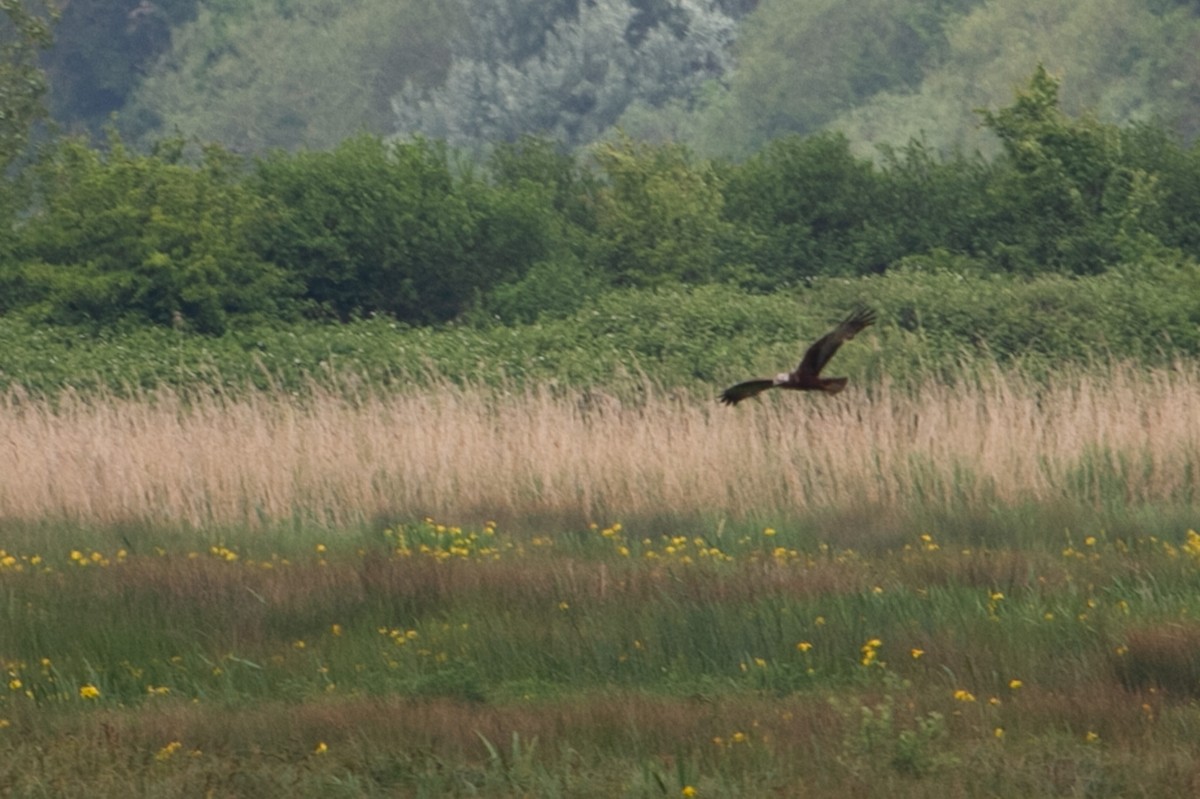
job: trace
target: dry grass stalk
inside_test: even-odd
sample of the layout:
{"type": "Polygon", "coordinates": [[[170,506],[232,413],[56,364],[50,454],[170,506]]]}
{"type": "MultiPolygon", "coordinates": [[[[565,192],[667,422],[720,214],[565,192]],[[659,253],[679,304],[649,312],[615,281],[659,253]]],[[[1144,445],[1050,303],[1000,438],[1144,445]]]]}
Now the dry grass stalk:
{"type": "Polygon", "coordinates": [[[334,527],[389,516],[461,519],[542,514],[578,519],[608,520],[646,514],[709,512],[733,517],[859,506],[1073,500],[1129,502],[1188,501],[1200,493],[1200,369],[1190,365],[1150,373],[1117,366],[1102,374],[1079,374],[1047,388],[1001,372],[965,388],[931,382],[911,393],[880,384],[833,398],[784,396],[728,410],[708,398],[693,400],[659,392],[634,405],[592,392],[530,391],[506,394],[448,387],[422,393],[348,398],[322,391],[301,402],[287,395],[260,394],[186,401],[165,389],[136,400],[66,397],[53,406],[10,394],[0,400],[6,466],[0,473],[0,518],[259,526],[295,519],[334,527]]]}

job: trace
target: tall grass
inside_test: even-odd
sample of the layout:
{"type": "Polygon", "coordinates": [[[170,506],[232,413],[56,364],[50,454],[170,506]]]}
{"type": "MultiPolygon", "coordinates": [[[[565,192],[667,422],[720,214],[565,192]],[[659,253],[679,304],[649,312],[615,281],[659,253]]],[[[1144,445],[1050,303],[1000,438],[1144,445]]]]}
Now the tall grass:
{"type": "Polygon", "coordinates": [[[946,507],[1064,501],[1089,504],[1191,503],[1200,488],[1200,369],[1191,364],[1145,372],[1126,366],[1068,375],[1049,386],[998,370],[965,385],[928,384],[904,391],[885,383],[856,387],[836,397],[779,392],[730,410],[710,399],[650,389],[641,401],[621,401],[600,391],[537,389],[514,392],[447,387],[411,393],[369,392],[355,396],[314,387],[305,397],[279,392],[186,397],[163,388],[134,398],[62,395],[52,403],[10,391],[0,399],[5,467],[0,473],[0,518],[107,524],[136,521],[154,524],[266,526],[297,521],[330,528],[401,516],[432,515],[445,518],[550,516],[581,521],[649,515],[691,516],[699,513],[734,519],[868,506],[946,507]]]}
{"type": "Polygon", "coordinates": [[[1184,796],[1199,783],[1195,649],[1200,638],[1200,534],[1195,533],[1200,368],[1185,365],[1156,372],[1116,366],[1045,383],[998,370],[956,385],[860,383],[836,397],[783,394],[729,409],[706,397],[648,388],[639,400],[551,387],[521,392],[445,387],[409,393],[330,391],[184,395],[163,389],[134,398],[62,394],[50,402],[11,391],[0,397],[0,582],[10,600],[0,606],[0,795],[190,796],[201,783],[214,795],[297,796],[849,795],[873,790],[895,796],[1184,796]],[[955,508],[966,522],[1007,507],[995,540],[898,518],[891,540],[874,524],[881,515],[955,508]],[[1134,533],[1093,525],[1062,538],[1054,508],[1118,509],[1159,522],[1174,507],[1184,527],[1155,522],[1134,533]],[[161,526],[223,527],[229,537],[202,547],[172,543],[161,526]],[[344,532],[379,516],[402,520],[428,514],[438,519],[395,525],[356,540],[344,532]],[[145,524],[154,535],[98,542],[93,526],[145,524]],[[319,538],[269,533],[299,522],[321,529],[319,538]],[[16,521],[45,527],[44,541],[23,541],[16,521]],[[556,525],[548,536],[527,521],[541,514],[556,525]],[[561,525],[569,519],[605,521],[591,530],[561,525]],[[717,524],[687,530],[697,513],[717,524]],[[468,516],[509,521],[477,526],[468,516]]]}

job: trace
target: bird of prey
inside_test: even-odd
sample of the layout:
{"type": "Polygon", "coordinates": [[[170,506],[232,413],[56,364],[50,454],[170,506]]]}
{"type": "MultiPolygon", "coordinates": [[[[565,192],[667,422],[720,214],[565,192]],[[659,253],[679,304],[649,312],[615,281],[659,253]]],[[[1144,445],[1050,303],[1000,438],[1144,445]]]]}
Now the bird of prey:
{"type": "Polygon", "coordinates": [[[732,406],[743,400],[772,388],[781,388],[805,391],[812,390],[835,394],[844,389],[848,381],[847,377],[823,378],[818,375],[843,343],[849,340],[866,327],[874,323],[876,318],[874,311],[860,307],[830,332],[818,340],[807,350],[797,368],[793,372],[777,374],[773,379],[756,379],[743,382],[726,389],[719,398],[722,403],[732,406]]]}

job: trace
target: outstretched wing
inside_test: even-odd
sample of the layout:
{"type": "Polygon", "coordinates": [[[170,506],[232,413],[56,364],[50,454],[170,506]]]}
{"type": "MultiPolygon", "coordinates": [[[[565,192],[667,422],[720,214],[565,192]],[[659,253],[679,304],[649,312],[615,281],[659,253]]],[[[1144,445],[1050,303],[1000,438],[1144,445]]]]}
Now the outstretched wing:
{"type": "Polygon", "coordinates": [[[818,340],[808,349],[793,376],[801,381],[807,380],[814,381],[825,366],[837,351],[843,342],[853,339],[856,334],[866,327],[874,323],[876,318],[874,311],[867,308],[859,308],[838,325],[835,329],[818,340]]]}
{"type": "Polygon", "coordinates": [[[725,390],[720,396],[720,402],[732,406],[743,400],[756,395],[774,386],[775,382],[770,379],[756,379],[737,384],[725,390]]]}

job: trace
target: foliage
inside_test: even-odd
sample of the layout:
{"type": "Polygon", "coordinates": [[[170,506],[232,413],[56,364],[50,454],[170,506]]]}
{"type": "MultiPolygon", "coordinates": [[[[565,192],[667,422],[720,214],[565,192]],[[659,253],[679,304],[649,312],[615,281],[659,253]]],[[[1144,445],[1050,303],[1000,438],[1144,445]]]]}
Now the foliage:
{"type": "Polygon", "coordinates": [[[263,256],[298,276],[304,282],[306,298],[340,320],[361,314],[385,313],[407,322],[425,324],[449,320],[464,312],[477,294],[523,274],[531,264],[545,256],[551,232],[540,192],[531,183],[497,190],[467,174],[454,174],[447,147],[424,140],[390,144],[366,135],[347,141],[330,153],[306,152],[291,156],[279,153],[259,163],[255,179],[257,190],[277,201],[280,209],[256,244],[263,256]]]}
{"type": "Polygon", "coordinates": [[[1193,213],[1193,209],[1200,208],[1200,141],[1196,141],[1188,148],[1181,147],[1176,138],[1160,126],[1141,124],[1121,129],[1120,140],[1123,167],[1139,177],[1142,192],[1150,191],[1153,202],[1143,202],[1136,208],[1137,218],[1125,221],[1127,231],[1130,223],[1139,224],[1166,246],[1178,248],[1194,257],[1200,250],[1200,215],[1193,213]]]}
{"type": "Polygon", "coordinates": [[[503,0],[483,6],[474,17],[474,47],[454,60],[443,84],[431,90],[411,84],[393,100],[397,130],[403,134],[418,133],[446,140],[457,147],[476,151],[496,142],[511,141],[523,134],[550,136],[572,146],[593,142],[636,100],[657,107],[675,98],[693,99],[704,82],[719,78],[729,69],[728,48],[734,34],[734,21],[709,0],[684,0],[655,15],[624,0],[578,4],[576,13],[555,20],[540,49],[514,46],[528,31],[513,30],[515,21],[530,14],[501,15],[493,5],[506,8],[515,4],[503,0]]]}
{"type": "MultiPolygon", "coordinates": [[[[0,351],[0,386],[20,385],[36,393],[104,389],[123,393],[156,386],[245,388],[279,386],[298,392],[312,381],[337,389],[364,383],[375,386],[439,385],[443,382],[517,387],[553,383],[631,395],[643,389],[647,376],[656,384],[711,395],[715,385],[757,374],[773,374],[797,361],[801,348],[858,303],[877,308],[881,318],[870,348],[848,348],[838,356],[842,374],[912,386],[932,377],[954,382],[1001,364],[1018,366],[1035,377],[1053,379],[1055,372],[1118,360],[1152,366],[1200,356],[1200,315],[1193,299],[1200,290],[1200,269],[1195,264],[1147,263],[1136,269],[1094,277],[1046,276],[1035,278],[972,274],[969,263],[944,255],[913,260],[894,273],[858,280],[821,280],[795,293],[752,294],[727,286],[625,290],[600,294],[575,311],[569,306],[585,286],[570,281],[572,274],[548,275],[549,265],[535,266],[527,280],[556,282],[542,295],[563,297],[563,308],[538,315],[536,322],[515,326],[406,327],[384,317],[339,324],[242,325],[219,338],[197,337],[163,327],[114,332],[36,325],[12,316],[0,317],[0,337],[11,343],[0,351]]],[[[533,319],[535,305],[507,290],[497,293],[496,305],[517,320],[533,319]]]]}
{"type": "Polygon", "coordinates": [[[354,0],[350,2],[256,0],[244,3],[203,4],[194,20],[173,28],[171,49],[140,83],[118,120],[126,137],[147,142],[170,132],[221,144],[240,153],[264,153],[273,148],[331,149],[347,138],[364,133],[382,135],[392,131],[389,98],[408,81],[421,85],[439,82],[448,67],[449,51],[444,41],[463,20],[462,8],[453,4],[386,0],[354,0]]]}
{"type": "Polygon", "coordinates": [[[597,148],[593,154],[608,181],[605,190],[597,197],[597,227],[596,264],[615,286],[661,285],[667,282],[704,283],[722,278],[725,251],[734,231],[721,217],[724,200],[720,178],[710,164],[694,164],[686,150],[678,145],[643,146],[624,138],[597,148]]]}
{"type": "Polygon", "coordinates": [[[54,30],[54,42],[42,58],[51,88],[49,98],[52,116],[70,130],[99,134],[114,112],[122,111],[158,58],[171,47],[174,30],[195,18],[200,0],[157,0],[153,2],[134,0],[73,0],[61,4],[60,16],[54,30]]]}
{"type": "Polygon", "coordinates": [[[708,134],[704,150],[744,156],[754,153],[773,139],[791,134],[817,133],[837,116],[885,90],[908,91],[920,85],[925,67],[935,62],[945,48],[944,27],[960,13],[978,4],[976,0],[942,0],[938,2],[862,0],[795,3],[784,0],[766,0],[742,24],[737,42],[738,68],[730,75],[728,90],[701,112],[708,134]]]}
{"type": "MultiPolygon", "coordinates": [[[[880,306],[901,295],[914,273],[945,270],[969,277],[1005,272],[1036,279],[1049,274],[1115,276],[1089,286],[1148,285],[1152,296],[1170,275],[1190,275],[1200,254],[1200,224],[1190,210],[1200,199],[1200,148],[1185,148],[1165,129],[1147,124],[1122,128],[1062,112],[1056,80],[1040,69],[1012,105],[981,115],[1005,146],[998,157],[941,157],[921,140],[882,153],[878,161],[858,158],[846,138],[833,134],[778,139],[741,164],[704,159],[680,144],[646,144],[618,134],[581,156],[550,140],[526,137],[498,145],[481,165],[441,141],[353,137],[332,151],[275,152],[247,166],[224,149],[212,145],[196,163],[180,141],[167,142],[152,156],[136,156],[116,137],[105,154],[74,141],[49,149],[31,178],[32,200],[15,181],[5,195],[12,224],[0,246],[1,310],[53,321],[110,325],[129,319],[168,325],[181,321],[217,333],[232,321],[287,317],[299,305],[312,316],[343,320],[375,313],[411,325],[517,323],[568,318],[610,289],[694,287],[727,284],[758,293],[814,286],[828,279],[895,273],[898,282],[880,306]]],[[[1004,342],[1004,356],[1020,346],[1018,336],[991,336],[1004,342]]]]}
{"type": "Polygon", "coordinates": [[[45,76],[38,67],[37,58],[39,51],[51,45],[51,25],[56,15],[53,6],[40,0],[0,0],[0,81],[0,171],[4,170],[23,150],[28,140],[31,125],[44,116],[45,110],[41,102],[46,89],[45,76]]]}
{"type": "Polygon", "coordinates": [[[95,151],[78,140],[64,140],[41,161],[34,174],[36,203],[21,227],[17,262],[4,265],[0,273],[6,310],[23,309],[39,319],[56,322],[109,325],[126,319],[162,325],[186,325],[204,333],[223,333],[231,316],[278,317],[287,313],[294,291],[282,272],[257,257],[249,244],[266,204],[239,180],[237,166],[222,149],[207,149],[198,167],[184,165],[182,143],[168,143],[154,155],[136,156],[114,137],[106,154],[95,151]]]}
{"type": "Polygon", "coordinates": [[[974,110],[1008,104],[1014,90],[1038,63],[1062,79],[1063,108],[1073,115],[1089,113],[1105,123],[1118,124],[1155,120],[1188,142],[1200,134],[1197,73],[1200,63],[1194,56],[1200,39],[1200,19],[1193,4],[1172,2],[1131,4],[1117,0],[1071,0],[1049,6],[1036,0],[1005,0],[1001,2],[973,3],[942,19],[946,45],[936,61],[927,65],[918,86],[889,88],[853,108],[844,108],[831,124],[858,144],[863,152],[878,144],[901,146],[911,138],[922,138],[938,153],[997,151],[995,138],[980,128],[974,110]]]}
{"type": "Polygon", "coordinates": [[[854,157],[845,138],[835,135],[789,137],[773,141],[730,174],[726,198],[727,213],[736,224],[753,232],[749,239],[759,278],[768,286],[791,285],[819,276],[881,271],[894,254],[880,249],[880,233],[874,229],[882,215],[881,178],[870,163],[854,157]]]}
{"type": "Polygon", "coordinates": [[[1032,78],[1028,92],[1021,92],[1013,105],[996,112],[983,112],[984,124],[1000,138],[1010,168],[1000,173],[988,190],[991,226],[995,240],[990,254],[999,267],[1026,269],[1030,267],[1092,274],[1137,254],[1142,216],[1152,212],[1158,198],[1151,176],[1124,164],[1121,131],[1086,118],[1071,122],[1059,109],[1057,82],[1040,66],[1032,78]]]}

